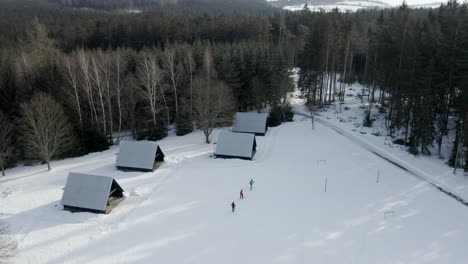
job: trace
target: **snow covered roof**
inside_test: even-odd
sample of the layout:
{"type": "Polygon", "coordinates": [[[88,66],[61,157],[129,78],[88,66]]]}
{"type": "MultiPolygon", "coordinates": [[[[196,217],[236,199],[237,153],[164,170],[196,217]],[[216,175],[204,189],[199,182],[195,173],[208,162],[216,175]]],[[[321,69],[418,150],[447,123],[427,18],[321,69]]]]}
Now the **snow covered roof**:
{"type": "Polygon", "coordinates": [[[263,113],[238,112],[236,115],[236,120],[233,129],[234,132],[253,133],[260,135],[265,135],[267,128],[267,119],[268,115],[263,113]]]}
{"type": "Polygon", "coordinates": [[[153,170],[155,162],[158,156],[159,160],[163,160],[164,156],[157,143],[150,141],[122,141],[120,144],[118,156],[117,157],[116,166],[122,168],[136,169],[149,170],[147,171],[153,170]]]}
{"type": "Polygon", "coordinates": [[[235,133],[226,131],[222,131],[219,135],[216,146],[215,155],[222,157],[236,157],[243,158],[252,159],[256,149],[256,142],[254,134],[242,133],[235,133]]]}
{"type": "Polygon", "coordinates": [[[105,212],[109,198],[112,184],[121,191],[123,191],[121,187],[115,181],[113,177],[102,176],[70,172],[64,190],[61,202],[62,206],[68,206],[105,212]]]}

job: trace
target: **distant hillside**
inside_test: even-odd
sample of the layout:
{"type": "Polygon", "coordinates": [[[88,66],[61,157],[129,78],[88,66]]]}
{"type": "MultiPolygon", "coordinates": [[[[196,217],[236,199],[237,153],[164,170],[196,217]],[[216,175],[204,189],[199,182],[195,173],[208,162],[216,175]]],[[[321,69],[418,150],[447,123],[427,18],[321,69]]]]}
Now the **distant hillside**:
{"type": "Polygon", "coordinates": [[[110,11],[121,10],[129,10],[136,11],[140,10],[157,9],[163,10],[169,12],[183,10],[192,13],[211,13],[215,14],[224,13],[260,14],[265,13],[271,14],[276,9],[263,0],[45,0],[51,3],[56,4],[62,7],[71,8],[81,8],[110,11]]]}
{"type": "Polygon", "coordinates": [[[332,4],[338,2],[340,2],[336,0],[265,0],[274,6],[282,7],[287,6],[305,4],[310,4],[314,5],[321,4],[332,4]]]}
{"type": "MultiPolygon", "coordinates": [[[[302,10],[306,3],[310,10],[318,9],[329,10],[336,8],[341,9],[339,10],[354,11],[364,8],[386,8],[398,6],[402,4],[404,0],[267,0],[271,5],[276,7],[294,11],[302,10]]],[[[441,3],[445,3],[445,1],[429,0],[407,0],[406,3],[411,7],[415,7],[432,8],[440,6],[441,3]]]]}

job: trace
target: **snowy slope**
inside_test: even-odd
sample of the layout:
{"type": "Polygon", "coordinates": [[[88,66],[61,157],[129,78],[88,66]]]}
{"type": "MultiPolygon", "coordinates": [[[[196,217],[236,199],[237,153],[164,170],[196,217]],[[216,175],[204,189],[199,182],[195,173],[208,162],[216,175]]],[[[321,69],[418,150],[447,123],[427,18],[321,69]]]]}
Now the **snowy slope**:
{"type": "MultiPolygon", "coordinates": [[[[363,87],[359,84],[355,83],[347,86],[345,102],[341,107],[341,111],[338,103],[316,113],[318,120],[332,128],[340,130],[343,134],[357,143],[362,145],[362,141],[372,149],[372,150],[399,164],[418,176],[427,180],[431,183],[442,188],[451,193],[454,194],[466,202],[468,201],[468,174],[459,169],[455,175],[454,170],[446,164],[453,146],[453,138],[448,139],[444,139],[442,147],[442,157],[438,157],[437,150],[435,146],[430,149],[434,155],[428,156],[421,155],[417,156],[412,155],[406,151],[406,147],[392,143],[396,139],[388,136],[385,124],[385,114],[378,113],[378,104],[374,105],[372,112],[372,116],[375,120],[371,128],[363,127],[362,124],[364,112],[368,107],[367,97],[362,103],[359,94],[363,92],[363,87]]],[[[309,115],[309,111],[303,105],[303,100],[298,98],[296,93],[295,100],[296,104],[295,108],[297,112],[309,115]]],[[[366,88],[365,93],[369,93],[366,88]]]]}
{"type": "MultiPolygon", "coordinates": [[[[388,8],[400,6],[404,2],[397,0],[363,0],[359,1],[353,0],[347,0],[339,1],[339,0],[334,3],[326,4],[317,4],[312,1],[310,2],[304,1],[304,3],[298,4],[287,4],[282,8],[292,11],[296,11],[303,10],[305,4],[307,4],[310,10],[319,10],[330,11],[333,9],[337,8],[342,11],[351,11],[353,12],[365,8],[388,8]]],[[[435,8],[439,7],[442,3],[446,3],[445,1],[425,0],[407,0],[406,4],[414,8],[435,8]]]]}
{"type": "Polygon", "coordinates": [[[298,115],[293,122],[269,130],[265,137],[258,137],[258,151],[253,161],[215,159],[211,157],[215,146],[204,144],[200,131],[183,137],[171,136],[158,142],[166,155],[167,162],[154,173],[125,173],[114,169],[117,148],[84,157],[54,162],[53,172],[47,172],[43,166],[17,168],[7,171],[10,176],[0,179],[0,211],[11,226],[13,235],[20,243],[15,263],[201,263],[205,264],[232,263],[328,263],[332,264],[355,263],[364,264],[387,263],[465,263],[468,258],[466,247],[468,236],[468,208],[428,184],[382,159],[326,126],[319,124],[312,131],[310,119],[298,115]],[[88,172],[114,176],[126,191],[127,198],[108,215],[97,215],[86,213],[71,213],[61,210],[59,202],[68,171],[88,172]],[[252,177],[256,181],[254,191],[247,191],[248,182],[252,177]],[[242,187],[245,191],[245,200],[238,200],[238,194],[242,187]],[[236,201],[237,211],[232,215],[229,204],[236,201]],[[377,170],[381,174],[377,184],[377,170]]]}
{"type": "MultiPolygon", "coordinates": [[[[446,191],[456,196],[464,202],[468,202],[468,173],[464,173],[460,168],[455,175],[453,169],[447,165],[453,146],[454,136],[454,131],[449,133],[449,138],[444,138],[442,146],[441,157],[437,156],[437,150],[436,146],[430,147],[430,151],[434,154],[430,156],[419,155],[415,156],[407,152],[407,147],[399,145],[393,143],[396,137],[389,137],[387,134],[387,128],[385,124],[386,113],[379,113],[379,104],[375,102],[371,112],[371,115],[374,120],[372,127],[362,127],[363,118],[368,107],[368,98],[361,99],[361,94],[370,94],[370,88],[362,86],[358,83],[346,85],[345,101],[342,107],[337,103],[322,109],[315,113],[317,121],[337,131],[357,144],[390,160],[410,171],[414,176],[419,177],[438,187],[442,188],[446,191]]],[[[310,111],[304,105],[304,99],[300,98],[300,94],[297,90],[292,96],[292,100],[296,113],[303,114],[310,117],[310,111]]],[[[292,76],[296,82],[298,80],[297,69],[292,76]]],[[[455,124],[449,122],[449,126],[455,127],[455,124]]],[[[404,138],[404,135],[398,135],[396,138],[404,138]]],[[[376,100],[379,93],[379,91],[376,91],[376,100]]],[[[337,81],[337,88],[340,84],[337,81]]]]}

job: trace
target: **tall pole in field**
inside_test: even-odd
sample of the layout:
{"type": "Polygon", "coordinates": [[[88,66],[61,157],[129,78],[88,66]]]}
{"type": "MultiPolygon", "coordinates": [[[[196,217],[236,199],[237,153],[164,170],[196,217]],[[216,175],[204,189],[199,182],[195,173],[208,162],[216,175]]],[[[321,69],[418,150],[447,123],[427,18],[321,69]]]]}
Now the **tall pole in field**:
{"type": "Polygon", "coordinates": [[[460,146],[462,142],[463,135],[463,131],[464,125],[463,127],[463,122],[461,119],[459,122],[459,126],[457,130],[458,134],[458,140],[456,148],[455,158],[454,163],[454,169],[453,174],[456,174],[457,167],[459,158],[460,146]]]}
{"type": "Polygon", "coordinates": [[[311,107],[310,111],[312,126],[312,130],[314,130],[314,117],[312,108],[311,107]]]}

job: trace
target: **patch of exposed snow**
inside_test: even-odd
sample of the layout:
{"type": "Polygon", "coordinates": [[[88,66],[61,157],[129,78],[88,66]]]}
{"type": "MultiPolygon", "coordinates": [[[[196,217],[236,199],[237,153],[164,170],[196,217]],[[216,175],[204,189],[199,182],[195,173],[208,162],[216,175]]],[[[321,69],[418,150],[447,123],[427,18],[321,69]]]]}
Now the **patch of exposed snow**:
{"type": "MultiPolygon", "coordinates": [[[[328,12],[333,10],[337,8],[341,11],[347,11],[354,12],[360,9],[371,8],[388,8],[400,6],[403,2],[396,0],[374,1],[356,1],[352,0],[348,1],[341,1],[331,4],[318,4],[308,3],[308,8],[312,11],[317,11],[322,10],[328,12]]],[[[444,2],[440,1],[441,2],[430,0],[411,0],[406,2],[411,8],[436,8],[440,6],[444,2]]],[[[284,9],[292,11],[299,11],[304,9],[305,4],[301,4],[297,5],[291,5],[283,7],[284,9]]]]}
{"type": "MultiPolygon", "coordinates": [[[[45,165],[7,169],[7,176],[0,179],[0,212],[11,228],[11,236],[20,243],[13,263],[25,264],[100,263],[200,263],[208,264],[230,263],[328,263],[332,264],[353,263],[365,264],[386,263],[440,263],[463,264],[468,258],[466,247],[468,208],[416,177],[375,155],[367,149],[323,124],[317,123],[312,131],[309,117],[296,116],[294,121],[268,130],[266,137],[257,137],[258,149],[253,161],[212,158],[215,144],[204,144],[203,134],[199,131],[180,137],[172,135],[158,142],[166,156],[166,162],[153,173],[122,172],[115,169],[116,148],[82,157],[52,162],[54,172],[46,171],[45,165]],[[98,215],[87,213],[72,213],[62,210],[60,200],[69,171],[85,172],[113,176],[126,192],[127,198],[108,215],[98,215]],[[253,192],[247,189],[250,179],[255,179],[253,192]],[[230,205],[233,200],[237,205],[235,214],[231,213],[230,205]],[[238,195],[242,187],[246,198],[241,201],[238,195]]],[[[361,114],[360,103],[351,95],[346,100],[351,109],[338,114],[333,107],[321,114],[322,118],[368,143],[373,144],[423,171],[458,183],[459,193],[466,195],[468,191],[461,175],[446,173],[451,170],[442,161],[429,157],[413,157],[399,147],[389,145],[384,135],[379,137],[354,131],[354,124],[362,121],[351,117],[361,114]]],[[[297,110],[302,107],[301,99],[293,95],[292,102],[297,110]]],[[[228,128],[215,130],[212,138],[214,143],[219,132],[228,128]]],[[[355,84],[346,89],[359,89],[355,84]]]]}

